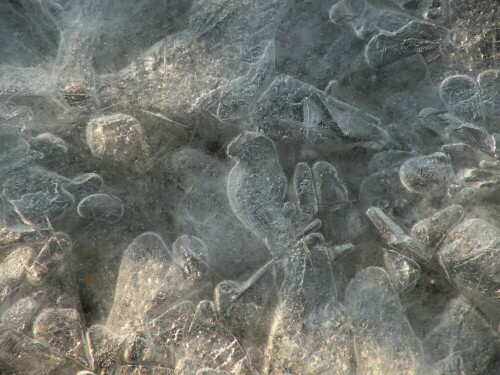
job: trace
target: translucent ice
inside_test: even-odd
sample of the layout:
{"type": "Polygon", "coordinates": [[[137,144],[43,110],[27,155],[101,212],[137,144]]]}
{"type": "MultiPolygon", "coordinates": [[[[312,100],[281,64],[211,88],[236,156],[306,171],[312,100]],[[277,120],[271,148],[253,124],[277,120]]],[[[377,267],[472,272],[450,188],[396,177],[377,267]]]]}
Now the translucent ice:
{"type": "Polygon", "coordinates": [[[185,274],[185,278],[192,282],[198,282],[206,276],[208,272],[208,250],[206,245],[203,240],[195,236],[182,235],[176,239],[172,246],[172,258],[182,270],[185,274]]]}
{"type": "Polygon", "coordinates": [[[215,369],[203,368],[204,369],[199,369],[196,373],[196,375],[228,375],[231,373],[224,371],[215,369]]]}
{"type": "Polygon", "coordinates": [[[117,333],[122,334],[136,330],[136,326],[141,328],[143,319],[147,317],[154,317],[161,311],[184,299],[188,295],[196,300],[205,292],[207,272],[207,267],[204,261],[196,251],[203,250],[200,240],[191,239],[183,237],[174,244],[175,248],[172,253],[161,238],[156,233],[146,232],[135,239],[124,252],[119,272],[112,309],[108,317],[107,326],[117,333]]]}
{"type": "Polygon", "coordinates": [[[346,304],[353,317],[356,330],[355,345],[356,349],[357,371],[364,374],[393,373],[418,374],[422,371],[423,357],[421,345],[404,314],[403,307],[386,271],[376,267],[369,267],[356,275],[349,284],[346,291],[346,304]]]}
{"type": "Polygon", "coordinates": [[[424,343],[429,363],[440,359],[439,369],[448,368],[458,371],[451,373],[480,374],[489,374],[491,370],[490,365],[494,355],[494,346],[488,326],[482,317],[477,313],[472,305],[464,297],[458,297],[451,300],[443,314],[439,318],[437,325],[427,334],[424,343]]]}
{"type": "Polygon", "coordinates": [[[440,96],[448,108],[449,112],[458,117],[460,117],[467,121],[481,120],[484,116],[484,111],[482,105],[480,94],[480,89],[475,80],[465,75],[454,75],[445,79],[440,86],[440,96]]]}
{"type": "Polygon", "coordinates": [[[280,290],[280,303],[276,310],[270,331],[264,361],[264,373],[280,373],[284,372],[320,374],[324,373],[339,374],[351,374],[355,373],[352,345],[352,335],[348,320],[342,307],[335,299],[336,294],[331,267],[320,236],[316,235],[310,235],[299,242],[288,256],[283,284],[280,290]],[[308,361],[310,357],[315,357],[315,361],[308,361]]]}
{"type": "Polygon", "coordinates": [[[442,136],[443,137],[447,137],[449,128],[454,128],[458,127],[462,124],[462,120],[446,112],[440,111],[433,108],[426,108],[421,110],[419,114],[419,120],[423,127],[432,131],[442,136]]]}
{"type": "Polygon", "coordinates": [[[74,197],[61,186],[57,184],[52,184],[47,190],[26,194],[19,198],[10,200],[10,202],[22,220],[27,224],[36,223],[40,223],[44,221],[48,218],[52,219],[56,219],[66,212],[67,208],[74,204],[74,197]]]}
{"type": "Polygon", "coordinates": [[[465,143],[452,143],[450,144],[446,144],[441,147],[441,151],[449,156],[454,167],[455,174],[459,174],[461,168],[469,168],[478,165],[478,158],[476,150],[471,146],[465,143]]]}
{"type": "Polygon", "coordinates": [[[331,97],[326,97],[324,93],[313,86],[287,75],[278,75],[260,95],[257,99],[253,111],[253,120],[252,129],[262,133],[271,138],[278,141],[288,138],[302,144],[326,145],[329,150],[343,150],[358,146],[373,148],[379,148],[388,141],[388,135],[379,125],[379,120],[355,107],[331,97]]]}
{"type": "Polygon", "coordinates": [[[124,210],[124,206],[122,202],[119,198],[105,194],[94,194],[86,197],[78,204],[77,210],[80,217],[87,219],[91,219],[99,221],[104,221],[110,223],[114,223],[120,220],[123,215],[124,210]]]}
{"type": "Polygon", "coordinates": [[[51,90],[50,78],[46,71],[39,67],[32,67],[22,68],[10,65],[1,64],[0,67],[0,75],[1,79],[0,90],[0,95],[4,96],[9,95],[24,95],[28,96],[35,95],[46,95],[50,94],[51,90]]]}
{"type": "Polygon", "coordinates": [[[176,201],[176,226],[180,232],[196,236],[203,239],[210,251],[209,265],[213,271],[225,278],[232,278],[250,269],[254,269],[267,260],[268,252],[264,245],[238,220],[231,208],[227,193],[227,176],[231,167],[225,163],[221,159],[191,148],[182,148],[171,156],[170,164],[172,169],[175,174],[179,188],[179,197],[176,201]]]}
{"type": "Polygon", "coordinates": [[[26,297],[19,300],[12,306],[3,313],[1,322],[21,332],[26,331],[30,327],[33,320],[41,306],[41,305],[38,301],[31,297],[26,297]]]}
{"type": "Polygon", "coordinates": [[[227,192],[231,208],[241,222],[257,236],[262,239],[274,256],[281,256],[285,250],[301,233],[298,221],[298,210],[293,206],[285,203],[285,195],[287,187],[287,179],[283,172],[280,162],[277,157],[275,145],[270,139],[257,133],[245,132],[230,143],[227,150],[228,155],[236,161],[228,176],[227,185],[227,192]]]}
{"type": "Polygon", "coordinates": [[[276,279],[274,267],[275,265],[272,260],[258,270],[246,281],[241,283],[230,280],[223,281],[216,286],[214,290],[214,304],[217,312],[222,323],[226,325],[231,331],[235,335],[243,340],[250,343],[260,342],[265,339],[270,322],[272,312],[277,296],[276,292],[272,286],[276,286],[276,279]]]}
{"type": "Polygon", "coordinates": [[[34,150],[43,153],[43,159],[45,163],[51,163],[64,162],[67,157],[68,149],[66,144],[64,140],[50,133],[42,133],[33,138],[29,141],[30,147],[34,150]]]}
{"type": "Polygon", "coordinates": [[[271,329],[264,365],[264,373],[279,374],[288,372],[295,374],[321,374],[352,375],[356,374],[356,361],[354,357],[353,338],[349,320],[342,306],[332,301],[331,304],[319,309],[309,317],[305,319],[301,328],[299,321],[292,319],[281,311],[278,311],[271,329]]]}
{"type": "Polygon", "coordinates": [[[159,366],[149,365],[124,365],[120,366],[118,370],[121,375],[166,375],[177,374],[172,369],[159,366]]]}
{"type": "Polygon", "coordinates": [[[137,237],[124,252],[120,267],[112,309],[108,317],[107,326],[117,333],[125,333],[136,324],[144,319],[148,310],[159,304],[164,297],[169,301],[176,298],[171,294],[176,282],[169,278],[169,270],[172,266],[170,251],[161,238],[157,234],[148,232],[137,237]]]}
{"type": "Polygon", "coordinates": [[[136,163],[143,165],[149,154],[149,147],[143,127],[136,119],[128,115],[122,114],[115,114],[92,119],[87,125],[86,134],[87,143],[93,155],[118,163],[136,163]]]}
{"type": "Polygon", "coordinates": [[[399,168],[401,164],[413,156],[412,153],[403,151],[393,150],[388,150],[376,153],[370,160],[368,166],[368,171],[372,173],[376,173],[383,169],[399,168]]]}
{"type": "Polygon", "coordinates": [[[37,255],[32,264],[27,269],[27,280],[34,285],[40,285],[44,283],[50,275],[54,273],[59,265],[68,257],[72,247],[72,243],[71,240],[67,234],[59,232],[49,239],[37,255]]]}
{"type": "Polygon", "coordinates": [[[396,31],[405,25],[410,19],[409,17],[394,7],[390,10],[384,10],[384,7],[377,7],[373,0],[342,0],[337,3],[330,9],[329,16],[332,22],[339,24],[348,24],[354,31],[357,36],[364,39],[368,39],[382,30],[387,31],[396,31]]]}
{"type": "Polygon", "coordinates": [[[500,281],[498,277],[499,272],[498,255],[500,248],[500,230],[495,226],[480,219],[468,219],[453,229],[444,240],[438,252],[440,262],[453,282],[466,293],[491,300],[495,303],[499,302],[500,281]]]}
{"type": "Polygon", "coordinates": [[[168,35],[146,51],[142,59],[114,74],[106,75],[100,80],[104,101],[118,100],[123,103],[136,103],[139,98],[141,107],[150,108],[159,112],[184,112],[208,111],[223,120],[230,118],[238,118],[248,107],[248,100],[252,98],[260,84],[268,77],[274,63],[274,31],[283,14],[286,1],[282,0],[264,1],[247,1],[225,0],[206,3],[201,0],[193,1],[187,29],[168,35]],[[135,95],[140,90],[140,96],[135,95]]]}
{"type": "Polygon", "coordinates": [[[419,121],[424,128],[428,129],[434,133],[438,134],[444,138],[448,137],[448,132],[449,128],[454,128],[458,127],[462,124],[462,120],[450,114],[445,111],[439,111],[434,108],[425,108],[420,111],[418,117],[419,121]]]}
{"type": "Polygon", "coordinates": [[[430,55],[435,54],[439,54],[439,48],[442,46],[447,35],[447,30],[433,24],[420,21],[410,21],[407,25],[392,33],[383,32],[373,37],[367,45],[365,51],[365,56],[368,64],[374,67],[381,67],[416,54],[430,55]]]}
{"type": "Polygon", "coordinates": [[[162,314],[148,322],[148,328],[152,336],[157,347],[156,361],[164,366],[175,367],[175,348],[179,349],[186,339],[189,327],[194,315],[196,307],[191,301],[184,301],[168,310],[162,314]]]}
{"type": "Polygon", "coordinates": [[[0,227],[0,246],[4,246],[13,243],[18,242],[21,238],[21,234],[17,232],[8,229],[4,227],[0,227]]]}
{"type": "Polygon", "coordinates": [[[298,206],[301,211],[307,214],[315,214],[318,209],[318,205],[313,179],[311,168],[305,163],[298,163],[295,170],[294,177],[294,186],[297,196],[298,206]]]}
{"type": "Polygon", "coordinates": [[[152,337],[148,334],[141,331],[137,331],[130,334],[126,339],[124,343],[123,354],[123,358],[125,362],[130,364],[134,363],[145,364],[150,363],[156,353],[156,348],[153,341],[152,337]]]}
{"type": "Polygon", "coordinates": [[[465,143],[477,150],[487,154],[487,155],[494,156],[495,152],[495,142],[493,136],[487,132],[484,128],[473,124],[464,124],[458,127],[450,129],[450,138],[453,140],[457,140],[465,143]]]}
{"type": "Polygon", "coordinates": [[[425,19],[436,22],[440,23],[444,23],[448,19],[450,10],[450,6],[447,1],[441,0],[425,0],[424,5],[424,10],[423,15],[425,19]]]}
{"type": "Polygon", "coordinates": [[[91,0],[84,3],[75,4],[66,9],[72,17],[64,18],[66,27],[61,31],[58,50],[55,59],[53,71],[51,72],[56,81],[55,89],[61,92],[67,102],[75,107],[82,105],[84,106],[94,102],[98,102],[94,72],[92,61],[97,38],[99,37],[99,25],[102,19],[104,4],[99,1],[91,0]]]}
{"type": "Polygon", "coordinates": [[[491,125],[498,124],[500,116],[500,70],[496,69],[492,69],[490,70],[486,70],[481,72],[478,77],[478,82],[481,89],[481,97],[486,113],[491,121],[494,123],[491,125]]]}
{"type": "Polygon", "coordinates": [[[375,207],[370,207],[367,211],[367,215],[368,217],[376,227],[384,242],[411,259],[417,259],[426,262],[430,260],[433,256],[432,252],[417,245],[413,239],[404,232],[402,228],[395,223],[381,210],[375,207]]]}
{"type": "Polygon", "coordinates": [[[120,360],[121,349],[124,338],[117,335],[104,326],[100,325],[94,325],[89,328],[86,333],[86,336],[89,347],[89,351],[92,358],[93,365],[97,371],[108,372],[112,371],[120,360]]]}
{"type": "Polygon", "coordinates": [[[319,161],[314,164],[312,168],[313,177],[317,194],[317,198],[319,209],[319,213],[326,227],[326,235],[337,242],[347,241],[357,236],[362,232],[363,226],[359,213],[352,207],[352,202],[345,184],[339,176],[336,168],[330,163],[323,161],[319,161]]]}
{"type": "Polygon", "coordinates": [[[86,173],[77,176],[71,180],[66,182],[63,184],[64,188],[74,196],[76,204],[78,203],[86,197],[90,195],[95,194],[100,191],[102,187],[104,182],[101,176],[95,173],[86,173]]]}
{"type": "Polygon", "coordinates": [[[251,365],[243,349],[233,335],[222,325],[218,321],[212,301],[201,301],[198,305],[189,329],[187,337],[186,353],[186,357],[197,358],[200,360],[199,368],[208,367],[243,374],[252,374],[251,365]]]}
{"type": "Polygon", "coordinates": [[[391,169],[383,169],[364,178],[359,189],[359,199],[367,206],[375,206],[390,213],[401,213],[405,218],[409,216],[410,218],[415,215],[418,217],[417,204],[419,198],[416,194],[409,191],[402,185],[399,174],[399,168],[393,168],[391,169]]]}
{"type": "Polygon", "coordinates": [[[431,155],[415,157],[408,160],[400,167],[400,176],[402,184],[410,191],[421,194],[432,192],[445,188],[447,183],[451,178],[453,172],[451,168],[450,162],[446,155],[442,153],[436,153],[431,155]]]}
{"type": "Polygon", "coordinates": [[[498,268],[500,185],[498,71],[498,1],[472,0],[0,0],[0,320],[0,374],[31,375],[110,375],[349,374],[488,375],[500,373],[498,338],[500,316],[498,268]]]}
{"type": "Polygon", "coordinates": [[[420,266],[413,260],[392,250],[384,250],[384,264],[393,286],[399,292],[403,292],[410,288],[414,287],[421,274],[420,266]]]}
{"type": "Polygon", "coordinates": [[[4,325],[0,325],[0,372],[7,373],[32,375],[56,373],[68,373],[73,374],[84,368],[84,366],[66,357],[62,354],[37,341],[32,339],[13,329],[9,328],[4,325]]]}
{"type": "Polygon", "coordinates": [[[15,174],[5,182],[3,195],[5,200],[10,203],[11,207],[25,224],[39,224],[46,223],[47,218],[52,220],[63,215],[74,202],[74,198],[69,192],[64,189],[62,183],[68,180],[57,174],[38,167],[30,167],[25,169],[17,170],[15,174]]]}
{"type": "Polygon", "coordinates": [[[464,217],[464,208],[458,205],[452,205],[436,213],[430,217],[417,222],[412,228],[411,234],[414,239],[425,246],[435,249],[451,229],[459,223],[464,217]]]}
{"type": "Polygon", "coordinates": [[[24,281],[24,277],[26,273],[26,268],[29,267],[35,258],[36,252],[31,247],[25,246],[19,246],[3,259],[0,265],[0,304],[3,303],[4,299],[24,281]]]}
{"type": "Polygon", "coordinates": [[[76,359],[80,361],[86,362],[84,356],[84,337],[82,328],[77,311],[70,309],[44,309],[37,317],[33,325],[33,334],[35,339],[60,353],[68,357],[76,359]]]}

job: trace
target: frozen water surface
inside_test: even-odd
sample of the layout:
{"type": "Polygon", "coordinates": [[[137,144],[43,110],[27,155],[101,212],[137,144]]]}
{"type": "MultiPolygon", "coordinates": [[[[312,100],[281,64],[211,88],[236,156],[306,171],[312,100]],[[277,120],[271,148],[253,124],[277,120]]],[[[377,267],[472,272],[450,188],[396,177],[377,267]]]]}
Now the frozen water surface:
{"type": "Polygon", "coordinates": [[[226,375],[230,374],[443,375],[500,375],[500,169],[496,147],[500,139],[500,7],[497,0],[5,0],[0,3],[0,375],[226,375]]]}

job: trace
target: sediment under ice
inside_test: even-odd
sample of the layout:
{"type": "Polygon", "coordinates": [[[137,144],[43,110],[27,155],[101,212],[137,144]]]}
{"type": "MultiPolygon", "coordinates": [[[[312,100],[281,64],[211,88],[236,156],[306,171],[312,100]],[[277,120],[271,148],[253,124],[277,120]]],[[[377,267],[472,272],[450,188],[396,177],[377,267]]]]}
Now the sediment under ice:
{"type": "Polygon", "coordinates": [[[4,0],[0,6],[0,374],[30,375],[167,374],[385,374],[500,375],[500,167],[497,149],[500,132],[500,4],[495,0],[4,0]]]}

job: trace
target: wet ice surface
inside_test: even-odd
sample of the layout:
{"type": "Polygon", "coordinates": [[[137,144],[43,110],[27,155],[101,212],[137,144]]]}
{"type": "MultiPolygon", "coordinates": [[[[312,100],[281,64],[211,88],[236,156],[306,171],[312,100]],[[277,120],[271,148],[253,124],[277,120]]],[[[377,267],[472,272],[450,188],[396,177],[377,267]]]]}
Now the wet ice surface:
{"type": "Polygon", "coordinates": [[[126,1],[6,0],[0,7],[0,374],[194,374],[429,374],[486,375],[500,373],[500,223],[498,219],[500,179],[497,145],[500,140],[500,20],[496,1],[466,0],[222,0],[126,1]]]}

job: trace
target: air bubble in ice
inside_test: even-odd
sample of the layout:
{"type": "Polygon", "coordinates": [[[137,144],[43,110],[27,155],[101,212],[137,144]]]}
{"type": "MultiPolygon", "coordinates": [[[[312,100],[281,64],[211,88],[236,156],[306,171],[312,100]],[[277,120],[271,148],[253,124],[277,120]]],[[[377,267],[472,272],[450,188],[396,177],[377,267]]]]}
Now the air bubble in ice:
{"type": "Polygon", "coordinates": [[[292,221],[287,218],[284,198],[287,186],[287,180],[277,156],[274,143],[267,137],[256,133],[246,132],[231,142],[227,150],[228,155],[237,162],[230,171],[227,181],[227,193],[232,210],[241,222],[256,235],[263,240],[273,254],[281,253],[290,241],[298,235],[292,221]]]}
{"type": "Polygon", "coordinates": [[[143,162],[148,158],[149,152],[149,147],[143,127],[136,119],[131,116],[123,114],[114,114],[95,118],[89,121],[86,130],[86,137],[87,143],[93,155],[97,157],[112,161],[116,163],[131,164],[143,162]]]}
{"type": "Polygon", "coordinates": [[[77,210],[80,217],[87,219],[91,219],[99,221],[104,221],[110,223],[116,223],[122,218],[124,211],[124,206],[122,202],[119,198],[109,195],[100,193],[102,194],[96,194],[90,195],[83,199],[78,205],[77,210]]]}
{"type": "Polygon", "coordinates": [[[416,54],[428,55],[433,53],[438,54],[438,50],[446,36],[447,30],[433,24],[420,21],[411,21],[406,25],[393,33],[382,32],[372,38],[366,46],[365,51],[365,57],[368,64],[373,67],[379,68],[416,54]]]}
{"type": "Polygon", "coordinates": [[[409,191],[421,194],[423,194],[439,190],[444,188],[451,178],[452,174],[451,165],[446,155],[442,153],[435,153],[430,155],[415,157],[408,160],[400,167],[400,178],[402,183],[409,191]]]}
{"type": "Polygon", "coordinates": [[[495,142],[493,136],[487,132],[484,128],[473,124],[464,124],[460,126],[450,130],[450,138],[453,140],[457,140],[465,143],[471,146],[475,149],[482,152],[488,154],[486,155],[494,156],[495,150],[495,142]]]}
{"type": "Polygon", "coordinates": [[[462,118],[467,121],[481,120],[484,115],[481,100],[479,87],[475,81],[475,80],[465,75],[454,75],[445,79],[441,84],[439,89],[442,100],[447,105],[448,109],[452,114],[462,118]]]}
{"type": "Polygon", "coordinates": [[[78,203],[87,196],[98,193],[101,189],[104,183],[103,178],[99,175],[95,173],[84,173],[63,184],[64,188],[74,196],[76,202],[78,203]]]}

